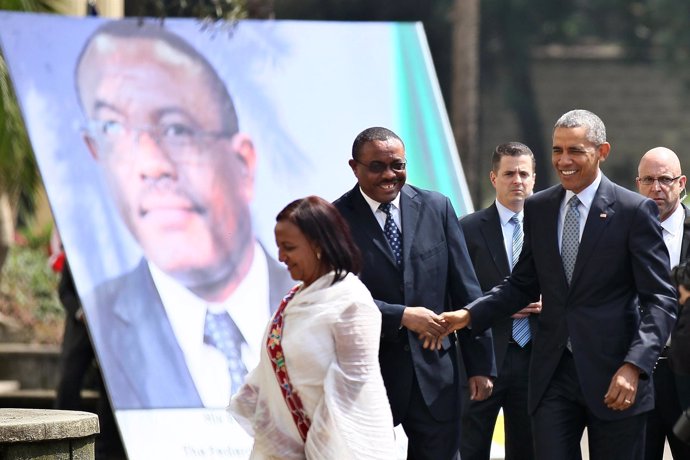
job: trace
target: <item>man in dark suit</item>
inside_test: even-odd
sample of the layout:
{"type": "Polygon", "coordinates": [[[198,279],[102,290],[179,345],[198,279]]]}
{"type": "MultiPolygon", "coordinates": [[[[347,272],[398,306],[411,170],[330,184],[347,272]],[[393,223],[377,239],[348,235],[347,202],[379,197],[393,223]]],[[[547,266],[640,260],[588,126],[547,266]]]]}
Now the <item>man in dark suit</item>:
{"type": "MultiPolygon", "coordinates": [[[[460,397],[457,355],[455,339],[443,338],[440,349],[422,350],[422,337],[437,337],[445,332],[445,326],[438,317],[442,312],[456,308],[481,295],[456,215],[448,198],[437,193],[406,185],[406,163],[404,145],[401,139],[389,129],[375,127],[362,131],[354,141],[350,165],[358,181],[357,185],[334,203],[350,225],[355,240],[364,256],[361,279],[371,292],[382,313],[382,329],[379,358],[383,377],[396,426],[401,423],[408,437],[408,458],[442,460],[455,458],[459,445],[460,423],[460,397]]],[[[490,333],[474,340],[464,333],[460,337],[460,347],[473,398],[484,399],[489,395],[495,370],[490,333]]]]}
{"type": "MultiPolygon", "coordinates": [[[[640,160],[636,181],[639,193],[653,200],[658,205],[663,237],[670,257],[670,267],[674,267],[687,258],[690,244],[690,210],[681,204],[681,196],[686,184],[686,176],[682,174],[680,162],[677,156],[672,150],[662,147],[657,147],[646,152],[640,160]]],[[[690,459],[690,446],[679,440],[673,432],[673,428],[682,411],[676,387],[676,378],[669,364],[668,356],[673,340],[673,332],[660,356],[653,373],[655,407],[649,414],[647,421],[645,445],[645,460],[659,460],[663,458],[665,440],[668,440],[674,459],[690,459]]]]}
{"type": "MultiPolygon", "coordinates": [[[[461,455],[463,460],[489,460],[494,428],[499,411],[503,409],[505,433],[505,456],[507,460],[531,460],[534,456],[529,416],[527,408],[528,370],[531,351],[531,337],[534,333],[541,304],[537,302],[529,305],[511,317],[502,319],[492,327],[492,333],[498,373],[491,396],[483,401],[466,401],[463,407],[462,424],[461,455]]],[[[535,181],[535,158],[529,147],[518,142],[511,142],[497,146],[492,156],[492,169],[488,177],[496,191],[495,202],[487,208],[465,216],[460,220],[470,256],[482,291],[487,292],[506,278],[517,260],[522,246],[522,223],[524,202],[532,193],[535,181]]]]}
{"type": "MultiPolygon", "coordinates": [[[[588,431],[590,460],[629,460],[643,458],[646,414],[655,405],[651,377],[653,368],[675,322],[677,306],[676,292],[670,282],[669,258],[664,244],[658,219],[658,209],[654,202],[611,182],[600,172],[599,164],[607,158],[610,150],[603,122],[593,112],[574,110],[563,115],[556,123],[553,133],[552,163],[561,183],[536,194],[525,202],[524,243],[520,257],[509,278],[485,297],[456,312],[443,314],[451,329],[469,326],[476,334],[542,296],[543,306],[532,347],[528,405],[532,420],[536,459],[580,459],[580,440],[585,426],[588,431]]],[[[427,346],[436,345],[430,338],[427,346]]]]}
{"type": "Polygon", "coordinates": [[[76,82],[80,103],[87,120],[84,139],[91,153],[100,166],[121,216],[145,257],[133,271],[99,286],[84,299],[87,320],[114,409],[186,407],[226,407],[232,392],[241,386],[245,372],[258,362],[264,328],[280,298],[292,283],[286,270],[280,270],[255,239],[249,205],[252,193],[256,157],[252,141],[240,132],[233,99],[213,67],[195,48],[161,24],[126,20],[104,23],[90,37],[80,55],[76,70],[76,82]]]}

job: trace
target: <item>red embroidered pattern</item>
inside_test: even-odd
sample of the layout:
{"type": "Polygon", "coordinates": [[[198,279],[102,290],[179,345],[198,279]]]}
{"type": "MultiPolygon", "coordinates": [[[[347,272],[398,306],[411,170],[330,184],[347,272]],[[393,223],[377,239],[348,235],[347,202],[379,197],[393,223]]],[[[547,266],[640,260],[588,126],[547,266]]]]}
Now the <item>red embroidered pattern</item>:
{"type": "Polygon", "coordinates": [[[303,441],[306,441],[307,433],[310,426],[310,421],[308,416],[305,411],[300,398],[290,382],[281,344],[283,321],[283,312],[288,303],[294,296],[301,285],[292,288],[282,301],[272,320],[271,332],[269,334],[266,344],[268,354],[271,360],[276,377],[285,401],[290,411],[298,431],[303,441]]]}

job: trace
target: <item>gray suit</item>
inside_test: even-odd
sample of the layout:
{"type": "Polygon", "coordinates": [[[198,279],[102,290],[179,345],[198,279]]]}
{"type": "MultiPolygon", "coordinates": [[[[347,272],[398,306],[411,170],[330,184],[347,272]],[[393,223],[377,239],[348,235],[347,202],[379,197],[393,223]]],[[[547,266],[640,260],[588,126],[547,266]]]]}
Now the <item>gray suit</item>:
{"type": "MultiPolygon", "coordinates": [[[[163,305],[148,268],[146,261],[142,260],[133,271],[99,285],[86,299],[88,326],[114,410],[160,408],[194,408],[203,407],[202,401],[195,386],[163,305]]],[[[293,284],[284,268],[268,256],[270,291],[270,305],[273,311],[293,284]]]]}

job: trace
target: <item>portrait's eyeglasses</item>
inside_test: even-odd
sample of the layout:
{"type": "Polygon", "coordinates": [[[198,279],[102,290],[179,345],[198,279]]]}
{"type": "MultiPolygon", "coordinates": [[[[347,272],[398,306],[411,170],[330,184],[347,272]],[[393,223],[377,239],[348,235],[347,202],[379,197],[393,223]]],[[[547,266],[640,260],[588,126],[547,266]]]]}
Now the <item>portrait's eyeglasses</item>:
{"type": "Polygon", "coordinates": [[[187,124],[178,122],[172,123],[162,123],[158,125],[134,127],[122,122],[111,120],[90,120],[87,124],[85,130],[87,135],[93,139],[107,153],[130,154],[134,152],[134,144],[139,142],[140,136],[146,132],[156,143],[176,160],[183,160],[193,156],[199,156],[199,152],[193,155],[191,147],[196,147],[204,141],[233,136],[229,132],[212,132],[199,130],[187,124]],[[123,152],[115,152],[115,147],[121,147],[123,152]]]}
{"type": "Polygon", "coordinates": [[[355,163],[356,162],[366,167],[368,171],[374,174],[379,174],[385,171],[390,168],[394,172],[403,172],[406,168],[406,162],[397,161],[389,164],[379,161],[373,161],[367,164],[355,159],[355,163]]]}
{"type": "Polygon", "coordinates": [[[681,175],[674,177],[663,176],[657,177],[647,176],[639,178],[639,176],[637,179],[641,184],[646,185],[653,185],[655,181],[658,181],[660,186],[668,187],[681,177],[681,175]]]}

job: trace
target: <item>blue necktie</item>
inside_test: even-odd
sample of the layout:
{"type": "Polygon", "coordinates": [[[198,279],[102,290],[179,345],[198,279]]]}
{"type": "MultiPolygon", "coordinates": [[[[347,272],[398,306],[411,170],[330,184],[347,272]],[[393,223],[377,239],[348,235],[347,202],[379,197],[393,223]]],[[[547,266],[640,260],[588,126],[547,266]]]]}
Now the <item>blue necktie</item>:
{"type": "MultiPolygon", "coordinates": [[[[523,348],[530,340],[531,336],[529,325],[529,318],[525,316],[525,318],[513,319],[512,328],[512,332],[513,340],[523,348]]],[[[519,258],[523,243],[523,229],[516,213],[510,220],[513,224],[512,247],[511,272],[519,258]]]]}
{"type": "Polygon", "coordinates": [[[391,203],[382,203],[379,207],[380,210],[386,214],[386,218],[384,226],[384,234],[393,252],[398,267],[402,267],[402,244],[401,233],[394,220],[391,213],[391,203]]]}
{"type": "Polygon", "coordinates": [[[227,360],[231,383],[231,393],[233,394],[237,392],[243,383],[247,370],[241,358],[241,345],[243,340],[240,332],[235,323],[227,312],[215,313],[207,311],[204,330],[204,343],[214,347],[223,353],[227,360]]]}

